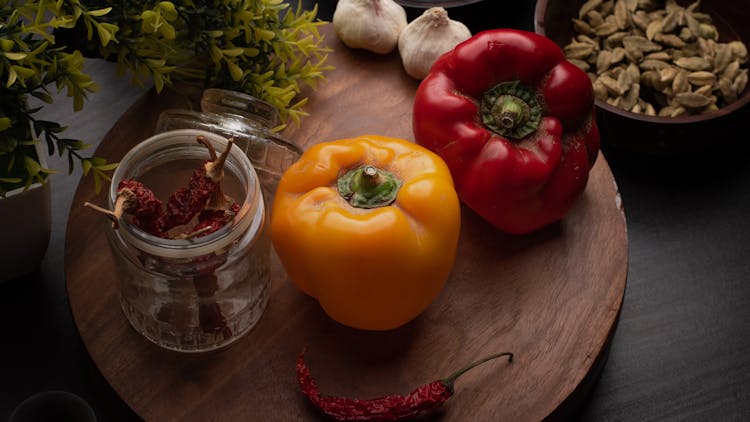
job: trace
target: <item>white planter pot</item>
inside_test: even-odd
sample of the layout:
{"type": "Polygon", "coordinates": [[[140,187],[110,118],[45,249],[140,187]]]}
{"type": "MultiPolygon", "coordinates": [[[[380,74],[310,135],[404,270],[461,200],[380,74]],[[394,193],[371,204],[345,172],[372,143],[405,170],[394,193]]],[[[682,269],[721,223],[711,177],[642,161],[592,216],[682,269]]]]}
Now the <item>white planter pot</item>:
{"type": "Polygon", "coordinates": [[[2,235],[0,242],[0,282],[8,280],[31,273],[39,266],[45,255],[49,241],[51,229],[51,201],[50,180],[43,184],[33,184],[26,191],[22,188],[8,192],[5,198],[0,198],[0,224],[2,235]]]}

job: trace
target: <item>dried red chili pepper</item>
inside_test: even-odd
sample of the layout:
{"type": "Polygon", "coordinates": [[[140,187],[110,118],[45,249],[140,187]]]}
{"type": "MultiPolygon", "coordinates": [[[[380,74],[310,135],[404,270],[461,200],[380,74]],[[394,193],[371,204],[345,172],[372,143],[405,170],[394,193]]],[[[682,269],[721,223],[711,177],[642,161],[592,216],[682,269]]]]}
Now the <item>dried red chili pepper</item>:
{"type": "Polygon", "coordinates": [[[218,230],[232,220],[240,210],[239,204],[233,203],[227,210],[221,209],[209,209],[201,211],[198,216],[198,224],[196,224],[188,235],[189,238],[205,236],[218,230]]]}
{"type": "Polygon", "coordinates": [[[160,200],[155,197],[154,193],[140,182],[132,179],[124,179],[118,185],[117,195],[114,210],[108,210],[87,202],[84,205],[103,213],[111,219],[113,224],[113,228],[119,228],[119,221],[123,214],[128,214],[133,216],[133,223],[144,231],[157,236],[163,235],[160,222],[163,214],[162,204],[160,200]]]}
{"type": "MultiPolygon", "coordinates": [[[[221,182],[224,176],[223,168],[234,140],[229,138],[226,148],[221,155],[217,156],[212,144],[204,136],[198,136],[196,140],[208,149],[210,159],[192,174],[189,184],[188,189],[192,193],[192,199],[200,202],[200,208],[192,206],[187,210],[191,216],[181,216],[186,220],[183,224],[189,222],[195,215],[197,209],[198,221],[187,237],[198,237],[207,235],[216,231],[231,221],[239,211],[239,205],[222,193],[221,182]]],[[[228,324],[219,304],[215,302],[214,295],[219,288],[215,270],[225,262],[222,256],[216,256],[217,261],[193,278],[193,284],[200,300],[198,308],[200,325],[204,332],[214,334],[220,334],[225,338],[232,336],[232,331],[228,324]]]]}
{"type": "Polygon", "coordinates": [[[161,224],[164,228],[167,231],[190,222],[195,215],[203,208],[208,196],[208,191],[202,191],[181,187],[176,190],[168,199],[166,206],[166,211],[162,220],[161,224]]]}
{"type": "Polygon", "coordinates": [[[380,421],[393,421],[416,417],[439,409],[454,393],[454,386],[456,379],[469,370],[487,361],[504,356],[508,356],[508,362],[512,361],[513,354],[508,352],[500,353],[489,356],[472,363],[443,379],[437,380],[421,386],[406,395],[389,395],[373,399],[361,399],[321,395],[317,383],[311,374],[304,360],[304,349],[298,358],[296,369],[300,388],[314,406],[327,416],[337,420],[380,421]]]}
{"type": "MultiPolygon", "coordinates": [[[[204,208],[198,215],[198,223],[191,231],[190,237],[197,237],[206,235],[216,231],[231,221],[239,211],[240,207],[234,200],[226,195],[222,191],[221,182],[223,179],[223,166],[228,155],[229,150],[233,144],[233,139],[229,138],[227,147],[220,157],[216,157],[215,151],[210,143],[204,138],[199,136],[196,141],[203,143],[208,148],[211,159],[204,164],[204,168],[203,177],[214,183],[215,187],[210,192],[208,200],[204,208]]],[[[196,172],[192,178],[198,178],[200,172],[196,172]]]]}
{"type": "Polygon", "coordinates": [[[162,236],[163,232],[159,222],[163,213],[162,202],[155,197],[154,193],[139,182],[131,179],[127,179],[121,181],[118,185],[118,196],[129,190],[135,194],[136,200],[135,209],[127,212],[133,216],[133,223],[148,233],[158,236],[162,236]]]}
{"type": "Polygon", "coordinates": [[[204,162],[202,166],[194,171],[191,177],[187,188],[179,188],[169,197],[166,206],[166,211],[160,224],[165,233],[175,227],[187,224],[199,213],[208,208],[219,208],[225,205],[227,210],[231,203],[225,203],[226,199],[221,190],[220,183],[223,178],[223,167],[233,143],[233,139],[229,139],[227,147],[221,155],[217,157],[216,153],[211,143],[204,136],[198,136],[197,141],[207,147],[211,158],[204,162]]]}
{"type": "Polygon", "coordinates": [[[198,306],[198,314],[199,324],[203,332],[216,335],[220,334],[225,338],[229,338],[232,334],[232,330],[229,326],[220,305],[216,302],[215,293],[219,290],[218,279],[215,273],[216,269],[225,263],[226,259],[226,254],[209,256],[202,264],[205,265],[192,279],[193,286],[199,299],[198,306]]]}
{"type": "MultiPolygon", "coordinates": [[[[222,334],[226,339],[232,335],[232,331],[228,324],[218,303],[212,301],[213,296],[218,289],[218,280],[213,272],[216,268],[223,264],[224,260],[220,260],[203,270],[201,275],[193,277],[193,285],[201,301],[198,308],[200,325],[204,332],[215,334],[222,334]]],[[[228,210],[218,209],[207,209],[200,212],[198,216],[198,223],[188,236],[192,238],[205,236],[218,230],[234,218],[240,208],[238,204],[233,203],[228,210]]]]}

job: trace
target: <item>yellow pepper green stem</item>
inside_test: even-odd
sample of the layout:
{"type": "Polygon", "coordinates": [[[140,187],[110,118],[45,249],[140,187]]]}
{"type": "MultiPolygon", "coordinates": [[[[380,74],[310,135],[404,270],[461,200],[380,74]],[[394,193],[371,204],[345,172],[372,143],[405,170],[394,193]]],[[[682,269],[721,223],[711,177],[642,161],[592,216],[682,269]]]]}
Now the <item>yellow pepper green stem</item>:
{"type": "Polygon", "coordinates": [[[355,169],[351,170],[338,179],[337,184],[340,195],[348,201],[353,206],[359,208],[375,208],[390,205],[395,199],[402,182],[396,176],[391,173],[371,165],[366,165],[355,169]]]}

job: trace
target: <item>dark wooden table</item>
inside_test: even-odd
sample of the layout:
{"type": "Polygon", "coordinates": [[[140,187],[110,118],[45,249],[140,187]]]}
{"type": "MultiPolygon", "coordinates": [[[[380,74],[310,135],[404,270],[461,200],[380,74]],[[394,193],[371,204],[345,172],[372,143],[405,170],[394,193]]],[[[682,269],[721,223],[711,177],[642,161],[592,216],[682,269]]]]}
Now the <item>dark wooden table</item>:
{"type": "MultiPolygon", "coordinates": [[[[627,220],[629,244],[629,276],[622,313],[603,372],[576,419],[584,421],[621,420],[750,420],[750,249],[750,167],[746,158],[750,152],[749,136],[743,127],[729,127],[706,142],[717,144],[699,156],[645,157],[605,148],[604,152],[619,186],[627,220]],[[723,140],[731,136],[738,140],[729,145],[723,140]]],[[[59,174],[52,176],[53,230],[46,258],[36,273],[0,284],[0,317],[5,321],[0,351],[0,419],[5,420],[15,406],[32,394],[49,390],[66,390],[85,398],[103,421],[138,419],[109,387],[89,358],[72,318],[66,294],[63,257],[65,229],[73,196],[81,174],[78,170],[73,175],[59,174]]],[[[62,96],[42,115],[70,126],[67,134],[97,144],[122,113],[147,89],[130,86],[128,78],[118,78],[112,64],[91,59],[86,65],[101,87],[80,113],[72,113],[72,105],[62,96]]],[[[532,29],[533,1],[492,16],[493,25],[532,29]]],[[[321,2],[320,17],[330,18],[334,2],[321,2]]],[[[65,161],[52,156],[49,166],[66,169],[65,161]]],[[[473,24],[483,26],[487,21],[479,20],[473,24]]]]}

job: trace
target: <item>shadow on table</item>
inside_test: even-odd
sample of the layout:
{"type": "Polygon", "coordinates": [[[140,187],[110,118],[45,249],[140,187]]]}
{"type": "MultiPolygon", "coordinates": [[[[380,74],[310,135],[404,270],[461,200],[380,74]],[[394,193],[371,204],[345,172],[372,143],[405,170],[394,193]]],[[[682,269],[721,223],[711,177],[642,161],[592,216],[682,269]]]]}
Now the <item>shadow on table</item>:
{"type": "Polygon", "coordinates": [[[29,275],[6,281],[0,285],[0,318],[6,322],[4,337],[13,341],[4,342],[0,350],[0,392],[0,420],[4,420],[25,400],[40,393],[54,391],[71,393],[81,398],[91,406],[100,421],[135,421],[140,420],[117,395],[100,373],[88,355],[75,327],[68,303],[64,285],[40,270],[29,275]]]}
{"type": "Polygon", "coordinates": [[[750,136],[741,133],[721,134],[715,139],[706,139],[706,149],[697,151],[654,154],[630,151],[622,148],[610,146],[603,142],[602,152],[609,164],[616,179],[624,177],[635,183],[643,183],[664,185],[709,184],[718,183],[737,176],[744,169],[748,167],[748,159],[750,152],[750,136]]]}

